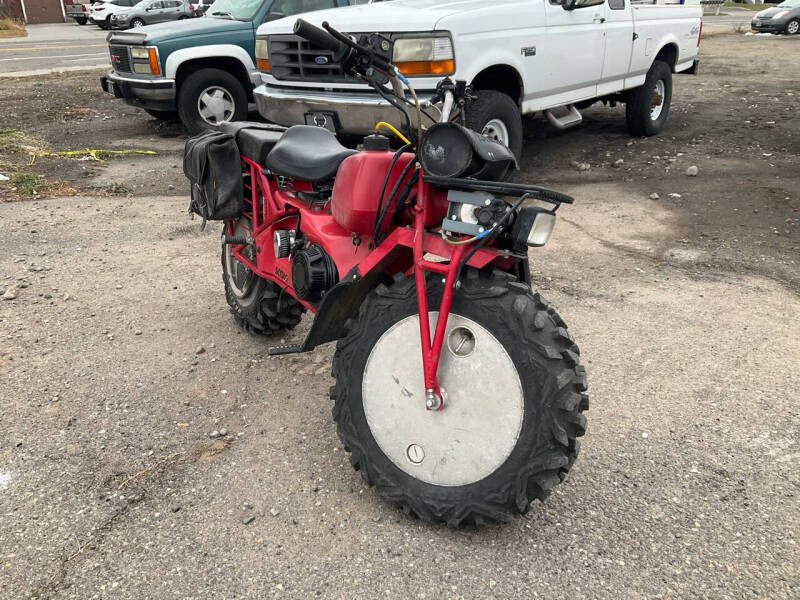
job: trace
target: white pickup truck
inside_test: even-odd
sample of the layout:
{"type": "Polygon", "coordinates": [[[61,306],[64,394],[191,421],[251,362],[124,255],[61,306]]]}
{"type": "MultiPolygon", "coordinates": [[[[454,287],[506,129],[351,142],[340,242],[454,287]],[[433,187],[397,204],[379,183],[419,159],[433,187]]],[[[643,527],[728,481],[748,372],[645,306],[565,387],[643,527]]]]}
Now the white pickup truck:
{"type": "MultiPolygon", "coordinates": [[[[632,4],[627,0],[396,0],[313,12],[301,16],[317,26],[326,21],[339,30],[351,33],[380,32],[394,39],[393,61],[417,90],[421,100],[433,96],[436,83],[446,75],[473,85],[477,98],[466,113],[468,126],[506,143],[519,157],[522,145],[522,115],[541,111],[559,129],[581,122],[580,110],[599,100],[626,103],[626,122],[631,135],[657,135],[667,119],[672,92],[672,73],[695,72],[702,25],[701,5],[632,4]]],[[[374,91],[346,74],[330,53],[292,34],[296,16],[264,23],[257,29],[256,56],[263,83],[253,93],[261,116],[283,125],[303,123],[322,125],[342,134],[367,134],[380,120],[396,120],[395,110],[374,91]]]]}

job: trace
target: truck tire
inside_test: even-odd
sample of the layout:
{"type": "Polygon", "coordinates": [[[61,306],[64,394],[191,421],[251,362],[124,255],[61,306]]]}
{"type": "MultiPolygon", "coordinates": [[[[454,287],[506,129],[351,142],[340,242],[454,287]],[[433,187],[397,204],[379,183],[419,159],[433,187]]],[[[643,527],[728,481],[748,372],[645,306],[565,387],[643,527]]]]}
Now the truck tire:
{"type": "MultiPolygon", "coordinates": [[[[260,277],[234,258],[230,245],[222,244],[222,275],[227,303],[235,320],[244,329],[264,336],[275,335],[294,328],[300,321],[305,310],[293,297],[283,292],[277,284],[260,277]]],[[[241,219],[235,231],[237,235],[245,233],[250,224],[241,219]]],[[[250,246],[242,252],[246,257],[253,247],[250,246]]]]}
{"type": "Polygon", "coordinates": [[[510,148],[519,161],[521,157],[523,132],[520,109],[512,98],[506,94],[493,90],[477,90],[477,99],[466,107],[466,127],[500,141],[510,148]]]}
{"type": "Polygon", "coordinates": [[[79,18],[75,18],[76,23],[81,26],[83,26],[87,24],[88,20],[86,17],[83,17],[79,18]]]}
{"type": "Polygon", "coordinates": [[[246,120],[248,109],[247,92],[237,78],[228,72],[214,68],[206,68],[191,73],[181,84],[177,96],[177,107],[181,120],[190,134],[194,135],[206,129],[212,128],[222,122],[246,120]]]}
{"type": "MultiPolygon", "coordinates": [[[[346,323],[347,335],[338,341],[333,361],[333,414],[339,437],[351,455],[350,462],[370,487],[409,515],[455,527],[509,520],[514,514],[527,512],[532,499],[544,500],[569,471],[580,449],[577,438],[585,433],[588,404],[585,369],[579,364],[579,352],[559,315],[525,285],[503,272],[467,270],[454,297],[438,376],[448,394],[442,411],[426,411],[422,377],[415,280],[398,275],[391,285],[380,284],[361,305],[357,316],[346,323]]],[[[431,307],[437,307],[443,288],[440,277],[430,277],[427,286],[431,307]]]]}
{"type": "Polygon", "coordinates": [[[629,133],[633,136],[652,136],[658,134],[663,128],[667,119],[671,102],[672,90],[672,75],[670,66],[665,62],[656,60],[653,64],[646,75],[645,83],[641,86],[629,91],[626,100],[626,122],[629,133]]]}

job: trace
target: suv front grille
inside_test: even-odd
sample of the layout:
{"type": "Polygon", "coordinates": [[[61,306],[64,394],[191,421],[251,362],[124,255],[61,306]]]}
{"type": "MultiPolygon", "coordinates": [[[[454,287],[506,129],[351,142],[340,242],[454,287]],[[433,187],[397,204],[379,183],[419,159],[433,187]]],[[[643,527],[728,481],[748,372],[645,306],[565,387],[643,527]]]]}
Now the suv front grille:
{"type": "Polygon", "coordinates": [[[128,73],[132,72],[131,63],[129,52],[129,48],[126,46],[110,46],[109,49],[111,58],[112,66],[115,71],[128,73]]]}
{"type": "Polygon", "coordinates": [[[268,51],[272,75],[278,80],[302,80],[324,82],[356,81],[344,73],[341,64],[334,61],[332,51],[318,47],[310,42],[294,35],[275,35],[268,38],[269,47],[268,51]]]}

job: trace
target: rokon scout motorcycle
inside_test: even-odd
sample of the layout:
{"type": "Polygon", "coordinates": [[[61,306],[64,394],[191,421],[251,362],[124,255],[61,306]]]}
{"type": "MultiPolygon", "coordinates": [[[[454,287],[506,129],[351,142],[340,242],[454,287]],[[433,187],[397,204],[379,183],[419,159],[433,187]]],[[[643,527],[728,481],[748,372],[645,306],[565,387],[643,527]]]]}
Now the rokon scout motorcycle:
{"type": "Polygon", "coordinates": [[[333,417],[352,464],[384,498],[423,520],[446,522],[450,527],[508,520],[516,513],[525,513],[534,497],[543,500],[566,475],[578,454],[588,403],[585,369],[579,364],[579,351],[561,317],[530,286],[527,249],[544,245],[550,236],[560,204],[574,201],[569,196],[537,186],[502,182],[517,160],[505,144],[462,127],[472,91],[464,82],[440,81],[435,98],[421,103],[409,81],[391,64],[392,40],[379,34],[344,35],[323,22],[323,30],[298,18],[294,28],[303,52],[325,56],[348,76],[368,83],[400,112],[402,126],[379,125],[400,137],[402,147],[392,152],[389,138],[377,133],[366,137],[361,151],[347,149],[325,128],[299,125],[287,129],[256,123],[231,123],[189,141],[184,166],[193,183],[193,210],[207,218],[223,220],[222,266],[226,297],[238,324],[259,334],[274,335],[297,326],[305,309],[317,314],[303,345],[270,347],[271,355],[310,351],[322,343],[338,340],[333,361],[333,417]],[[224,171],[226,151],[213,144],[235,143],[235,166],[224,171]],[[215,141],[203,146],[204,135],[215,141]]]}

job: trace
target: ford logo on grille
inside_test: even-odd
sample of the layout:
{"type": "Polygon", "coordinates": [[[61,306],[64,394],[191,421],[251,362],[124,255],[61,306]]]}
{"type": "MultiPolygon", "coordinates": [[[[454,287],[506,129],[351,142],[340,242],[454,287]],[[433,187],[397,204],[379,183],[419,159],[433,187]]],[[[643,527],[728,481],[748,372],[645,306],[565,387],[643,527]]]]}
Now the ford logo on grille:
{"type": "Polygon", "coordinates": [[[318,56],[314,59],[316,64],[323,65],[328,64],[329,61],[328,57],[324,56],[318,56]]]}

